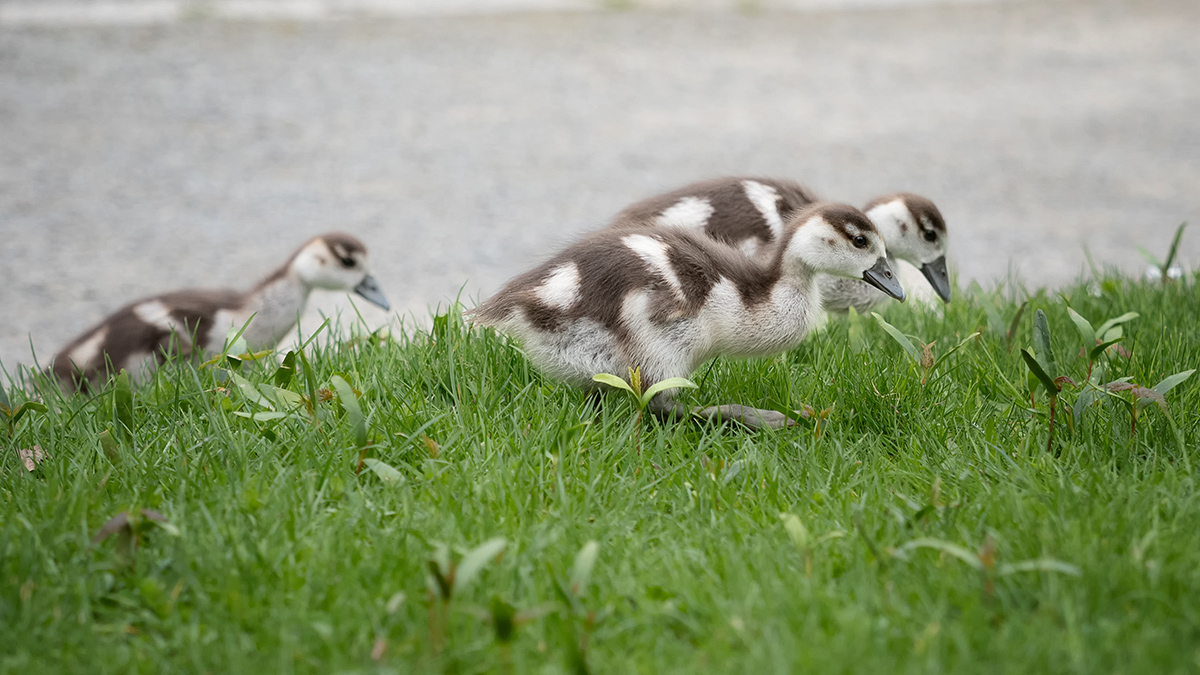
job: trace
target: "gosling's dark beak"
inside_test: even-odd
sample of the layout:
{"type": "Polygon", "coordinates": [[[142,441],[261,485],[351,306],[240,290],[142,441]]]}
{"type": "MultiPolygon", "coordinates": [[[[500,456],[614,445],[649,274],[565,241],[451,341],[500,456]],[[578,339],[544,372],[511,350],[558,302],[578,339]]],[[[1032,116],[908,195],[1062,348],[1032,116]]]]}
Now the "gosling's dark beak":
{"type": "Polygon", "coordinates": [[[888,295],[903,302],[906,296],[895,274],[885,258],[880,257],[872,267],[864,272],[863,280],[879,289],[888,295]]]}
{"type": "Polygon", "coordinates": [[[925,264],[921,267],[921,271],[936,292],[946,303],[950,302],[951,296],[951,288],[947,272],[945,255],[936,260],[925,264]]]}
{"type": "Polygon", "coordinates": [[[361,281],[352,291],[361,296],[369,301],[385,310],[390,310],[390,304],[383,292],[376,279],[370,275],[366,275],[361,281]]]}

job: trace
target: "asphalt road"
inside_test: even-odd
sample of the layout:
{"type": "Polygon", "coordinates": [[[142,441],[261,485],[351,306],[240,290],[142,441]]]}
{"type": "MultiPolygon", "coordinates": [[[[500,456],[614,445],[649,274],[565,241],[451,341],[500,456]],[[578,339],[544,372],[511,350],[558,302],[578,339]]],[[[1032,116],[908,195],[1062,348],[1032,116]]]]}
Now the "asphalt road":
{"type": "MultiPolygon", "coordinates": [[[[1069,282],[1084,269],[1083,244],[1097,261],[1141,273],[1140,245],[1162,253],[1179,221],[1200,222],[1200,2],[1039,3],[802,12],[699,13],[579,12],[307,22],[192,20],[155,26],[0,27],[0,364],[28,363],[31,341],[41,359],[102,315],[139,296],[185,286],[247,286],[271,269],[307,236],[334,228],[356,233],[371,245],[377,274],[401,314],[420,319],[461,292],[468,304],[636,199],[700,178],[731,173],[799,178],[830,198],[859,203],[879,193],[905,189],[933,197],[947,217],[959,279],[992,283],[1014,269],[1029,286],[1069,282]]],[[[1184,241],[1184,263],[1200,262],[1200,231],[1184,241]]],[[[319,293],[312,312],[346,307],[345,300],[319,293]]],[[[368,307],[363,312],[373,325],[388,319],[368,307]]]]}

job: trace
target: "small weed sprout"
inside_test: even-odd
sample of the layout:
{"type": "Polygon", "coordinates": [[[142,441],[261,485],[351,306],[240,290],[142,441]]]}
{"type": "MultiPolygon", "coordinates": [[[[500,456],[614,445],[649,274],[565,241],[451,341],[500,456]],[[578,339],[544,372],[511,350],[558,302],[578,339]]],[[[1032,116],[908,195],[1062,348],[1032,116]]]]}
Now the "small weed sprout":
{"type": "Polygon", "coordinates": [[[940,539],[924,537],[911,540],[897,548],[889,550],[893,557],[907,561],[911,552],[920,549],[932,549],[938,551],[945,557],[957,559],[980,573],[983,594],[986,599],[994,596],[994,580],[999,577],[1004,577],[1023,572],[1059,573],[1077,577],[1083,575],[1079,567],[1055,559],[1047,558],[1032,559],[1006,564],[997,564],[998,556],[995,540],[989,534],[977,553],[962,546],[940,539]]]}
{"type": "Polygon", "coordinates": [[[1147,279],[1154,281],[1160,281],[1164,285],[1182,277],[1182,270],[1174,265],[1183,233],[1188,223],[1185,221],[1178,226],[1175,233],[1167,255],[1163,262],[1144,248],[1139,246],[1139,250],[1143,257],[1151,266],[1147,271],[1147,279]]]}
{"type": "Polygon", "coordinates": [[[576,555],[568,582],[564,583],[547,562],[547,570],[553,582],[564,620],[562,628],[567,647],[568,671],[575,673],[590,673],[587,658],[590,636],[600,618],[596,611],[587,609],[583,603],[590,583],[591,577],[599,552],[599,544],[594,541],[587,541],[576,555]],[[579,636],[576,624],[582,624],[582,637],[579,636]]]}
{"type": "Polygon", "coordinates": [[[1065,376],[1058,376],[1056,363],[1051,348],[1050,334],[1046,314],[1040,308],[1035,312],[1034,331],[1034,346],[1032,351],[1028,348],[1022,349],[1021,354],[1030,372],[1030,407],[1036,407],[1035,392],[1039,383],[1046,391],[1049,398],[1049,418],[1047,452],[1052,449],[1055,418],[1058,398],[1064,384],[1075,384],[1070,378],[1065,376]]]}
{"type": "Polygon", "coordinates": [[[921,385],[925,385],[930,375],[951,355],[963,347],[971,340],[981,334],[977,330],[961,340],[953,347],[934,359],[933,348],[937,341],[926,343],[920,341],[922,346],[919,351],[907,336],[877,313],[872,311],[872,316],[883,330],[899,345],[910,358],[914,364],[922,370],[921,385]]]}
{"type": "Polygon", "coordinates": [[[641,450],[641,430],[644,414],[654,396],[666,390],[677,388],[697,388],[696,384],[689,379],[677,377],[663,380],[654,384],[643,392],[642,387],[640,368],[628,370],[629,383],[614,374],[602,373],[593,376],[594,381],[627,392],[633,397],[638,409],[636,421],[636,444],[639,455],[641,450]]]}
{"type": "Polygon", "coordinates": [[[173,536],[179,537],[182,533],[175,525],[171,524],[166,516],[154,510],[142,508],[134,508],[127,511],[122,511],[106,521],[92,538],[92,544],[98,544],[115,534],[118,538],[116,550],[117,560],[122,567],[133,568],[137,548],[144,543],[148,532],[156,527],[173,536]]]}
{"type": "Polygon", "coordinates": [[[779,516],[790,539],[803,556],[805,564],[805,576],[811,578],[813,571],[813,553],[815,548],[829,541],[846,536],[846,532],[839,529],[832,530],[818,537],[813,537],[798,515],[781,511],[779,516]]]}
{"type": "Polygon", "coordinates": [[[464,554],[457,564],[452,562],[449,547],[444,544],[437,544],[427,564],[429,572],[426,578],[428,591],[430,644],[434,653],[439,653],[446,638],[450,602],[479,575],[487,563],[502,556],[507,544],[504,538],[496,536],[464,554]]]}
{"type": "Polygon", "coordinates": [[[1132,443],[1136,433],[1137,421],[1142,411],[1152,403],[1157,404],[1166,417],[1174,433],[1181,452],[1185,450],[1182,438],[1168,407],[1165,394],[1194,375],[1195,368],[1166,377],[1152,388],[1145,388],[1125,378],[1105,384],[1105,389],[1111,397],[1121,402],[1130,414],[1130,434],[1132,443]]]}
{"type": "Polygon", "coordinates": [[[8,436],[11,440],[18,421],[27,413],[44,413],[49,410],[44,404],[34,401],[27,401],[18,405],[14,408],[10,399],[3,386],[0,386],[0,414],[4,417],[8,436]]]}

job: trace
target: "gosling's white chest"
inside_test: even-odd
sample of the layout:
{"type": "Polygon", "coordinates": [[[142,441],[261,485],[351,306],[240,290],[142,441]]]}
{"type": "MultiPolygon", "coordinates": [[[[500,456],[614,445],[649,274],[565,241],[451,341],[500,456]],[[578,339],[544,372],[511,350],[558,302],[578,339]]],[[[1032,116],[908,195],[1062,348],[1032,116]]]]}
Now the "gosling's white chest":
{"type": "Polygon", "coordinates": [[[710,344],[702,360],[721,354],[742,357],[766,356],[790,349],[800,343],[814,324],[819,323],[822,317],[820,290],[816,283],[797,283],[781,280],[771,290],[766,300],[752,305],[745,304],[737,289],[730,281],[722,279],[715,287],[696,321],[704,327],[710,344]]]}

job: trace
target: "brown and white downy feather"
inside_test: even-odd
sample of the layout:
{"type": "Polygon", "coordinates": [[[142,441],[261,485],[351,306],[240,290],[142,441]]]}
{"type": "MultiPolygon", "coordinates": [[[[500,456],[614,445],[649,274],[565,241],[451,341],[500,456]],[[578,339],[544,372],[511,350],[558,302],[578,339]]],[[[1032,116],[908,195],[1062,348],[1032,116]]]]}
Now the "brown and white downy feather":
{"type": "Polygon", "coordinates": [[[312,288],[352,292],[388,310],[389,304],[369,270],[367,250],[359,240],[345,233],[328,233],[309,240],[279,267],[250,290],[243,292],[228,290],[183,290],[145,298],[120,308],[64,346],[54,358],[49,370],[69,392],[85,384],[93,386],[124,368],[138,382],[170,355],[189,356],[214,353],[222,349],[230,329],[246,326],[242,336],[252,351],[274,347],[296,324],[312,288]]]}
{"type": "MultiPolygon", "coordinates": [[[[818,273],[860,277],[876,273],[885,285],[892,279],[882,239],[862,213],[850,206],[820,203],[794,215],[782,228],[774,243],[759,256],[749,257],[692,229],[658,225],[629,230],[609,229],[593,234],[533,270],[519,276],[473,312],[472,321],[520,339],[526,354],[542,372],[579,386],[592,387],[594,374],[609,373],[625,377],[632,368],[640,371],[643,387],[671,377],[687,377],[701,364],[717,356],[753,357],[777,354],[797,345],[822,315],[818,273]]],[[[696,412],[716,417],[733,418],[751,427],[784,425],[787,420],[777,413],[738,406],[720,406],[696,412]]],[[[663,392],[651,404],[657,412],[677,413],[671,392],[663,392]]]]}
{"type": "MultiPolygon", "coordinates": [[[[631,230],[653,227],[672,227],[702,233],[714,240],[729,245],[750,256],[760,256],[778,237],[783,225],[793,214],[819,201],[814,193],[794,181],[754,177],[727,177],[694,183],[673,191],[638,202],[618,214],[609,226],[614,229],[631,230]]],[[[885,240],[893,268],[900,269],[895,261],[900,260],[919,268],[938,295],[949,302],[950,290],[945,263],[947,239],[944,219],[935,205],[924,197],[907,193],[897,193],[872,200],[864,210],[885,240]]],[[[862,313],[887,300],[887,295],[860,280],[825,277],[820,280],[825,311],[844,312],[852,306],[862,313]]],[[[906,286],[921,283],[906,279],[906,286]]]]}

